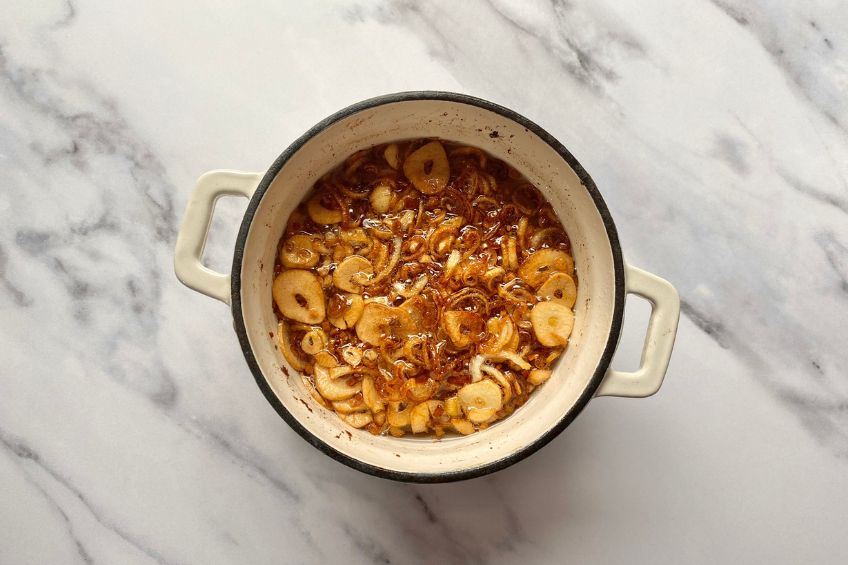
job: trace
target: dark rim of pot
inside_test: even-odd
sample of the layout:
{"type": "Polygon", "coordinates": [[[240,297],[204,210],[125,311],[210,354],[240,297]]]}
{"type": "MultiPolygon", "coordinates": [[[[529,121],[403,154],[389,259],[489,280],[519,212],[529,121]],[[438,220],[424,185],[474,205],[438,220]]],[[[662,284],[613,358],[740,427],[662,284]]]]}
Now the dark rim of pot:
{"type": "Polygon", "coordinates": [[[334,459],[350,467],[375,476],[398,481],[422,483],[448,482],[476,478],[505,468],[535,453],[563,431],[583,409],[591,399],[603,379],[614,353],[622,326],[625,290],[623,259],[616,229],[607,207],[593,180],[570,152],[544,129],[515,111],[482,99],[462,94],[436,91],[414,91],[384,95],[359,102],[337,112],[318,123],[294,142],[279,156],[268,170],[250,201],[241,224],[234,252],[231,290],[234,325],[244,356],[257,384],[268,401],[287,424],[309,443],[334,459]],[[615,287],[613,318],[606,345],[590,382],[574,405],[556,425],[532,442],[506,457],[465,470],[433,473],[403,472],[368,464],[337,450],[307,430],[281,403],[268,383],[257,362],[249,341],[243,316],[241,298],[241,274],[245,243],[256,211],[263,197],[279,171],[300,148],[316,135],[338,121],[365,110],[388,104],[421,100],[447,101],[483,108],[521,124],[548,144],[571,166],[594,201],[607,231],[614,263],[615,287]]]}

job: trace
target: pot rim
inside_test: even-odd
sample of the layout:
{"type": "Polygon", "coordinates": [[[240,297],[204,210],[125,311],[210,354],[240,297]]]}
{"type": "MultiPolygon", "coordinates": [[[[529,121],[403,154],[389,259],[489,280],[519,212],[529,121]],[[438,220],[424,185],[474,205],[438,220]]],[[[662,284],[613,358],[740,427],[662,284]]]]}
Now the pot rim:
{"type": "Polygon", "coordinates": [[[613,357],[622,327],[625,291],[624,263],[616,228],[606,204],[591,177],[572,154],[555,138],[540,126],[513,110],[477,97],[444,91],[408,91],[378,96],[355,103],[320,121],[285,149],[267,171],[250,200],[243,218],[235,245],[231,282],[231,304],[235,330],[247,363],[260,390],[282,419],[306,441],[327,455],[351,468],[374,476],[402,482],[427,483],[451,482],[480,477],[506,468],[528,457],[546,445],[563,431],[588,404],[604,377],[613,357]],[[310,432],[282,404],[268,383],[258,364],[250,344],[242,311],[241,290],[241,273],[246,240],[258,206],[276,176],[291,157],[316,135],[338,121],[365,110],[392,103],[423,100],[444,101],[474,106],[496,113],[521,125],[534,133],[558,153],[574,171],[592,198],[602,219],[610,244],[613,261],[614,279],[614,301],[611,327],[605,347],[591,379],[573,407],[551,428],[532,442],[505,457],[466,470],[429,473],[397,471],[369,464],[339,451],[310,432]]]}

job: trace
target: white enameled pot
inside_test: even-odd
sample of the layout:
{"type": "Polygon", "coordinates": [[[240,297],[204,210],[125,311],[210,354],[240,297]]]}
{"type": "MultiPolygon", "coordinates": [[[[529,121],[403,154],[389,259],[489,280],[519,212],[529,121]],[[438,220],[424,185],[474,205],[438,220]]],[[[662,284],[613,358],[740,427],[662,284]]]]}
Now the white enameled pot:
{"type": "Polygon", "coordinates": [[[175,267],[177,276],[186,286],[231,305],[235,329],[248,364],[262,392],[283,419],[308,442],[348,466],[388,479],[421,482],[440,482],[477,477],[503,468],[535,452],[563,430],[594,396],[646,397],[656,392],[662,383],[671,354],[679,317],[678,292],[665,280],[624,263],[615,227],[595,183],[571,154],[547,132],[512,110],[470,96],[439,92],[411,92],[384,96],[355,104],[325,119],[297,140],[263,173],[213,171],[200,176],[189,201],[176,244],[175,267]],[[510,416],[482,432],[462,437],[429,438],[378,436],[348,427],[335,414],[316,405],[297,373],[286,362],[270,337],[278,331],[271,291],[277,244],[289,215],[317,179],[355,151],[389,141],[432,136],[476,146],[511,164],[536,185],[552,204],[571,238],[579,283],[574,329],[567,352],[557,361],[552,379],[533,393],[527,403],[510,416]],[[229,194],[251,199],[236,242],[231,274],[217,273],[202,265],[201,258],[216,199],[229,194]],[[639,370],[629,373],[609,369],[622,327],[625,296],[629,293],[646,298],[653,306],[639,370]]]}

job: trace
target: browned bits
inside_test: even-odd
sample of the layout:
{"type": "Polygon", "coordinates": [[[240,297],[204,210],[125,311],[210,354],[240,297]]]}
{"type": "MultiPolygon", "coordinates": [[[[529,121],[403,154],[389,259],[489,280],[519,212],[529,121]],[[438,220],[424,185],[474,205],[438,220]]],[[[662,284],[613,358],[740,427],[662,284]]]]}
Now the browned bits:
{"type": "Polygon", "coordinates": [[[273,289],[273,306],[280,322],[274,340],[288,366],[302,373],[305,387],[319,405],[335,411],[346,425],[374,434],[402,435],[429,433],[438,438],[447,433],[470,435],[515,412],[538,386],[551,379],[551,367],[567,346],[573,323],[578,287],[568,235],[539,190],[516,170],[478,148],[430,139],[393,142],[358,151],[316,182],[313,190],[291,214],[279,243],[273,289]]]}

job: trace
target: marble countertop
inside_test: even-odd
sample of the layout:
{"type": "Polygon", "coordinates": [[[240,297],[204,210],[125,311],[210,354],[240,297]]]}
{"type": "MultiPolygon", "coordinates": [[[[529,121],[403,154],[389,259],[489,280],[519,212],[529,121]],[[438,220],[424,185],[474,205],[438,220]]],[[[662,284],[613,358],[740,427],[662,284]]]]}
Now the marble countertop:
{"type": "MultiPolygon", "coordinates": [[[[846,563],[848,555],[848,181],[848,6],[830,1],[723,0],[412,2],[237,3],[48,0],[7,7],[0,24],[0,563],[252,563],[846,563]],[[387,482],[348,469],[309,446],[280,419],[258,391],[240,353],[227,308],[178,284],[171,267],[175,235],[191,186],[199,174],[214,167],[262,171],[298,135],[335,110],[373,95],[415,89],[451,90],[480,96],[522,112],[564,142],[594,177],[614,215],[628,261],[669,278],[682,293],[683,311],[676,348],[663,389],[649,400],[598,399],[558,438],[533,457],[495,475],[456,484],[418,486],[387,482]]],[[[226,269],[244,202],[227,199],[219,205],[207,254],[210,266],[226,269]]],[[[633,299],[615,365],[630,369],[637,361],[648,307],[633,299]]]]}

